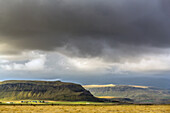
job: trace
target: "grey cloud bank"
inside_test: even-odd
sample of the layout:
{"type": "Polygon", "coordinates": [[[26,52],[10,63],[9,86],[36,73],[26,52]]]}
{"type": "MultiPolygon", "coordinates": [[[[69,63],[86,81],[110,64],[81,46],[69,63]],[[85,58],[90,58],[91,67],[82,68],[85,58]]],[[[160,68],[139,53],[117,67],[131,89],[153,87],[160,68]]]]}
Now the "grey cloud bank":
{"type": "Polygon", "coordinates": [[[103,49],[108,46],[111,48],[123,48],[123,44],[127,48],[129,45],[140,46],[154,47],[169,48],[170,38],[169,39],[170,34],[169,31],[170,27],[169,12],[168,14],[169,9],[167,4],[170,4],[167,0],[140,0],[142,1],[134,0],[76,0],[17,0],[13,1],[9,0],[0,0],[0,35],[1,43],[7,43],[16,48],[16,52],[25,49],[32,50],[36,49],[45,50],[52,50],[57,47],[61,47],[66,46],[67,50],[71,51],[70,48],[77,48],[79,56],[96,56],[101,54],[103,49]]]}
{"type": "Polygon", "coordinates": [[[87,82],[92,83],[98,77],[102,78],[107,75],[112,76],[124,76],[128,77],[132,76],[154,76],[159,75],[159,77],[169,78],[170,52],[170,5],[170,0],[0,0],[0,74],[5,75],[5,77],[0,75],[0,79],[9,78],[29,78],[42,79],[49,78],[53,79],[64,78],[65,80],[72,79],[86,83],[82,80],[83,76],[87,82]]]}

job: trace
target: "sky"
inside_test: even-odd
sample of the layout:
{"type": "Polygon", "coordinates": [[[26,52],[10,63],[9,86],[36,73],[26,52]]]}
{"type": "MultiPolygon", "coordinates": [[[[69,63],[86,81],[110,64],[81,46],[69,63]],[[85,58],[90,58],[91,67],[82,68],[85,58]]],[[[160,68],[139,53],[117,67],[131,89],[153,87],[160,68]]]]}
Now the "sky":
{"type": "Polygon", "coordinates": [[[0,0],[0,80],[16,79],[59,80],[71,81],[86,84],[100,84],[116,82],[115,79],[119,79],[122,84],[131,79],[137,82],[141,78],[147,81],[148,77],[155,84],[154,80],[160,79],[162,84],[165,79],[164,87],[170,80],[170,10],[170,0],[0,0]]]}

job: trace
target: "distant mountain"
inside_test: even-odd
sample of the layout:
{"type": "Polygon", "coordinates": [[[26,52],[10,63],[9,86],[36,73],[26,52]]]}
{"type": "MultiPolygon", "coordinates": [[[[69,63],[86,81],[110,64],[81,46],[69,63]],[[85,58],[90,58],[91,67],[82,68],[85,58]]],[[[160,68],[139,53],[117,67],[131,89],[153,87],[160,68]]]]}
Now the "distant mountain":
{"type": "Polygon", "coordinates": [[[98,101],[98,99],[93,96],[90,92],[84,89],[81,85],[72,83],[66,83],[58,81],[2,81],[4,82],[0,82],[0,99],[3,100],[25,100],[29,99],[40,100],[52,100],[73,101],[98,101]]]}
{"type": "Polygon", "coordinates": [[[94,96],[101,97],[109,97],[109,99],[111,99],[115,100],[117,98],[126,98],[134,100],[137,103],[157,103],[155,104],[164,103],[170,103],[170,90],[165,90],[157,88],[145,86],[126,85],[116,85],[111,84],[107,85],[84,85],[83,87],[91,92],[94,96]]]}
{"type": "MultiPolygon", "coordinates": [[[[159,88],[164,89],[169,89],[170,91],[170,77],[168,78],[160,78],[155,75],[155,77],[136,77],[122,76],[124,75],[120,76],[104,75],[106,76],[97,76],[97,80],[96,77],[91,77],[91,79],[83,77],[84,78],[80,78],[76,80],[76,81],[85,85],[92,84],[112,84],[121,85],[119,84],[126,85],[131,85],[133,84],[141,86],[150,86],[159,88]]],[[[68,79],[73,81],[75,81],[71,78],[68,79]]],[[[76,79],[75,77],[74,79],[76,79]]]]}

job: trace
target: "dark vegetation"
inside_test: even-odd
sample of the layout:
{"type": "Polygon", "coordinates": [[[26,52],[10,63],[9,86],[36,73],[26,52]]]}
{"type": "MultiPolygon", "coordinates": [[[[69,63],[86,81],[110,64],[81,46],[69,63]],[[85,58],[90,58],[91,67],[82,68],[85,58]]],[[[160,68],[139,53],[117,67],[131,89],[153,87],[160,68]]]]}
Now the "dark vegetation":
{"type": "Polygon", "coordinates": [[[84,89],[81,85],[72,83],[66,83],[58,81],[4,81],[0,83],[0,99],[3,100],[29,100],[27,99],[34,100],[47,100],[64,101],[98,101],[98,99],[93,96],[90,92],[84,89]]]}

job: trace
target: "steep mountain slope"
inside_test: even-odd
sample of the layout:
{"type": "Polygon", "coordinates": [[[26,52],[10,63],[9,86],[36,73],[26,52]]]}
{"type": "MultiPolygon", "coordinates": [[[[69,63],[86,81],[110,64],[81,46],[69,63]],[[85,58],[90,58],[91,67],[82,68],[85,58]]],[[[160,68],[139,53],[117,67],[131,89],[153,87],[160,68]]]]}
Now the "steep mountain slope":
{"type": "Polygon", "coordinates": [[[98,101],[90,92],[84,89],[81,85],[72,83],[66,83],[58,81],[2,81],[4,82],[0,82],[0,99],[7,100],[22,100],[26,99],[47,100],[57,100],[74,101],[98,101]]]}
{"type": "Polygon", "coordinates": [[[107,86],[101,85],[88,85],[84,86],[86,89],[90,91],[93,95],[98,96],[111,96],[117,98],[128,98],[132,99],[136,102],[145,103],[145,102],[156,103],[170,103],[170,90],[164,90],[156,88],[144,86],[140,86],[124,85],[113,85],[109,84],[111,85],[105,85],[107,86]]]}

